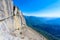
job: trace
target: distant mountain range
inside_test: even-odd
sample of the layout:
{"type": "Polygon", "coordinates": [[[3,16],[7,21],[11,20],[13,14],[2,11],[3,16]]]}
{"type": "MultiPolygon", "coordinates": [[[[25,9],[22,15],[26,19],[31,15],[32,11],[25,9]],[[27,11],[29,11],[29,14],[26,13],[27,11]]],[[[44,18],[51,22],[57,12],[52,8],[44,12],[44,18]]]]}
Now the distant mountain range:
{"type": "Polygon", "coordinates": [[[50,18],[39,17],[29,16],[25,16],[25,18],[28,22],[29,20],[29,23],[33,23],[36,24],[34,23],[39,24],[47,24],[56,25],[60,25],[60,18],[52,18],[48,19],[50,18]]]}
{"type": "Polygon", "coordinates": [[[45,31],[59,38],[60,38],[60,18],[51,18],[53,19],[49,18],[51,19],[48,18],[40,17],[28,16],[24,16],[26,20],[27,25],[39,30],[40,30],[40,29],[45,31]]]}

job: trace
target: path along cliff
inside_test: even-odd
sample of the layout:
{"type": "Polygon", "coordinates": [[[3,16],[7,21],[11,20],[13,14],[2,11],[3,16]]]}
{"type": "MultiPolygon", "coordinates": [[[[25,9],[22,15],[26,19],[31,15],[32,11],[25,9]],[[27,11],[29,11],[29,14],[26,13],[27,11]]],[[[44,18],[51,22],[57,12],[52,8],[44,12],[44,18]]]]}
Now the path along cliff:
{"type": "Polygon", "coordinates": [[[13,5],[13,0],[0,0],[0,40],[47,40],[44,36],[38,33],[34,30],[26,25],[26,23],[22,13],[17,7],[13,5]]]}

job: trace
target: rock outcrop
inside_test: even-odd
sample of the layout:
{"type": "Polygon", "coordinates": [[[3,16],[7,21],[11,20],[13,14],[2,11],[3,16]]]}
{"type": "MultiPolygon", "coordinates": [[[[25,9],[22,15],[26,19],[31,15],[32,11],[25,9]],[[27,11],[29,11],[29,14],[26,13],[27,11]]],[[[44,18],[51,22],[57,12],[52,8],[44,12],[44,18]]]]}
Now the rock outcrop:
{"type": "Polygon", "coordinates": [[[32,29],[27,26],[25,20],[21,11],[19,10],[18,9],[18,8],[13,5],[13,1],[11,0],[0,0],[0,40],[47,40],[47,39],[32,29]],[[14,6],[14,7],[13,8],[13,6],[14,6]]]}

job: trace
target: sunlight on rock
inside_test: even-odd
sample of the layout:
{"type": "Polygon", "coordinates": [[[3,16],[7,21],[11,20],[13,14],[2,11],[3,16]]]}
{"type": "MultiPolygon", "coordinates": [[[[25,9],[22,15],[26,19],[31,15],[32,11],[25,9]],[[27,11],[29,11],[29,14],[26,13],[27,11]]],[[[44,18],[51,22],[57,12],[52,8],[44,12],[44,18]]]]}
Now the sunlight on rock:
{"type": "Polygon", "coordinates": [[[34,30],[27,26],[25,20],[21,11],[19,11],[19,9],[13,5],[13,1],[11,0],[0,0],[0,6],[1,4],[0,9],[0,40],[47,40],[44,36],[38,33],[34,30]],[[13,8],[13,6],[14,6],[14,7],[13,8]],[[41,38],[41,36],[42,36],[42,37],[41,38]]]}

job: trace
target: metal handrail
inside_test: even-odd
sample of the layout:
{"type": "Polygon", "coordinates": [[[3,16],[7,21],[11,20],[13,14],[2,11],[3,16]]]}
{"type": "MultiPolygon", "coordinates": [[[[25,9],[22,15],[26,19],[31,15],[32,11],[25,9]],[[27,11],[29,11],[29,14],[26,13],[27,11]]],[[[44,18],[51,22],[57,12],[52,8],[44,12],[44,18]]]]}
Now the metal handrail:
{"type": "Polygon", "coordinates": [[[6,18],[0,20],[0,22],[10,18],[11,17],[15,16],[13,15],[11,16],[10,16],[6,18]]]}

